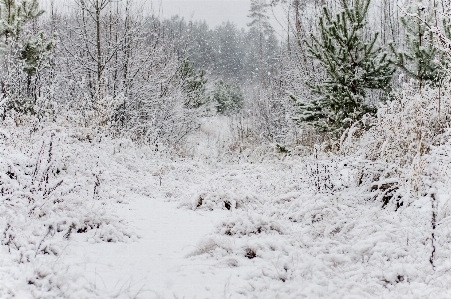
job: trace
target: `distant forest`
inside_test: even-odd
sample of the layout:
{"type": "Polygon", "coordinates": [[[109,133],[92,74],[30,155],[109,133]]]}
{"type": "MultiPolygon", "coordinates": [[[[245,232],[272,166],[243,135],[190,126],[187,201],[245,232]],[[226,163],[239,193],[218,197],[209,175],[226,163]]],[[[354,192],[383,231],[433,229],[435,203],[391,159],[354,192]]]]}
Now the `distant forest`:
{"type": "Polygon", "coordinates": [[[187,21],[177,15],[169,20],[164,20],[161,25],[161,32],[162,36],[166,36],[173,40],[179,58],[188,60],[198,69],[204,69],[212,76],[226,80],[231,80],[251,82],[263,74],[265,78],[269,76],[268,73],[274,72],[280,50],[280,41],[278,41],[272,28],[265,33],[261,41],[258,29],[252,26],[246,30],[237,28],[235,24],[228,22],[211,29],[205,21],[187,21]]]}

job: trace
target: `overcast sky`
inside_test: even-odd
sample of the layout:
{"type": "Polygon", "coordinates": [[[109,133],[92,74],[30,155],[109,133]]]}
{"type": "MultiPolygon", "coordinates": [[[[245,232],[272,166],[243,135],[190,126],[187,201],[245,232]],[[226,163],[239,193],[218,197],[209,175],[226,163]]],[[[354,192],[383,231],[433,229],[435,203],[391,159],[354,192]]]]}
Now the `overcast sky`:
{"type": "MultiPolygon", "coordinates": [[[[230,21],[234,23],[240,28],[245,28],[250,20],[246,17],[249,13],[250,4],[250,0],[134,0],[138,2],[146,2],[146,6],[151,7],[155,13],[167,18],[177,14],[184,17],[187,20],[205,20],[212,28],[224,22],[230,21]]],[[[54,0],[55,4],[59,6],[73,5],[73,0],[54,0]]],[[[273,19],[273,25],[277,32],[282,32],[281,26],[273,19]]],[[[40,0],[41,4],[47,9],[47,5],[52,0],[40,0]]],[[[281,15],[279,10],[276,14],[281,15]]],[[[283,21],[281,17],[279,21],[283,21]]],[[[272,18],[272,13],[269,14],[272,18]]]]}
{"type": "MultiPolygon", "coordinates": [[[[205,20],[209,25],[214,26],[220,25],[223,22],[230,21],[235,23],[240,27],[245,27],[248,22],[247,16],[250,5],[250,0],[161,0],[162,10],[163,17],[169,17],[177,14],[182,16],[186,19],[201,20],[205,20]]],[[[153,0],[154,5],[159,5],[159,0],[153,0]]]]}
{"type": "MultiPolygon", "coordinates": [[[[153,0],[152,2],[154,11],[161,5],[161,12],[163,17],[169,17],[178,14],[188,20],[205,20],[212,28],[224,22],[230,21],[236,24],[240,28],[245,28],[250,21],[248,17],[251,0],[153,0]]],[[[273,19],[273,25],[277,32],[281,32],[282,30],[281,26],[273,19]]],[[[275,13],[281,18],[281,11],[278,9],[275,13]]],[[[269,14],[272,18],[272,13],[269,14]]]]}

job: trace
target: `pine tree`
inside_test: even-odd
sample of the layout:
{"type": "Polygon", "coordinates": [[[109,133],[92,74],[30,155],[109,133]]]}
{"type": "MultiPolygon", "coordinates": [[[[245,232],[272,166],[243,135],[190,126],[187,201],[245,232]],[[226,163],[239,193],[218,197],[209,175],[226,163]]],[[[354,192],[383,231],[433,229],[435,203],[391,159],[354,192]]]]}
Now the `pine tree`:
{"type": "Polygon", "coordinates": [[[301,102],[292,96],[299,108],[299,116],[297,120],[314,126],[320,131],[331,133],[332,137],[336,137],[353,122],[360,119],[366,114],[375,114],[376,108],[366,103],[365,98],[367,91],[377,89],[388,90],[394,70],[392,68],[385,52],[376,43],[378,36],[377,32],[366,41],[364,37],[364,31],[367,24],[367,16],[370,0],[354,0],[350,6],[349,0],[340,0],[343,11],[333,18],[329,10],[324,6],[323,13],[319,20],[320,32],[320,37],[312,36],[312,42],[306,42],[310,55],[319,61],[326,74],[326,79],[321,83],[314,85],[308,84],[315,99],[307,103],[301,102]]]}
{"type": "Polygon", "coordinates": [[[48,58],[48,54],[53,46],[53,41],[49,41],[42,33],[34,33],[33,30],[25,30],[27,26],[43,14],[43,10],[39,9],[39,4],[38,0],[24,0],[20,1],[12,0],[0,0],[0,82],[1,88],[0,93],[0,97],[7,97],[8,100],[3,108],[3,112],[10,110],[14,110],[22,113],[33,112],[34,101],[33,97],[32,78],[35,76],[38,69],[43,66],[43,62],[48,58]],[[20,83],[23,77],[27,82],[20,83]],[[19,89],[18,86],[24,86],[23,90],[19,89]]]}
{"type": "Polygon", "coordinates": [[[14,40],[18,40],[23,30],[25,24],[37,18],[42,15],[45,11],[39,9],[39,4],[38,0],[22,1],[19,3],[15,0],[0,0],[0,36],[4,37],[4,43],[9,44],[11,39],[14,40]]]}
{"type": "MultiPolygon", "coordinates": [[[[443,66],[444,57],[434,44],[434,39],[433,32],[427,28],[426,23],[431,23],[434,17],[432,14],[433,10],[422,6],[421,2],[417,2],[410,6],[408,10],[409,16],[405,17],[401,19],[403,25],[406,31],[406,51],[396,49],[392,42],[389,47],[395,56],[393,63],[410,77],[418,81],[420,88],[425,84],[439,85],[445,76],[445,69],[443,66]]],[[[449,27],[445,25],[445,28],[449,27]]]]}
{"type": "Polygon", "coordinates": [[[233,83],[226,83],[221,80],[216,83],[215,92],[214,90],[213,99],[216,103],[217,113],[224,115],[230,115],[234,114],[238,112],[243,108],[244,98],[240,88],[237,84],[233,83]]]}
{"type": "Polygon", "coordinates": [[[269,17],[267,15],[267,8],[270,6],[263,0],[251,0],[251,6],[248,17],[252,20],[248,25],[250,28],[254,28],[261,33],[262,37],[266,37],[273,33],[274,30],[271,25],[269,21],[269,17]]]}
{"type": "Polygon", "coordinates": [[[253,35],[258,37],[259,67],[260,83],[263,84],[263,75],[265,71],[268,67],[265,61],[266,48],[268,44],[268,40],[274,36],[274,30],[270,23],[269,18],[267,14],[267,9],[269,6],[265,0],[251,0],[251,5],[248,17],[251,19],[251,22],[247,24],[250,28],[249,32],[249,36],[251,39],[253,35]]]}
{"type": "Polygon", "coordinates": [[[243,64],[242,60],[244,55],[241,45],[241,38],[236,25],[230,22],[226,22],[219,26],[215,30],[215,43],[218,50],[216,53],[215,66],[216,74],[220,75],[227,80],[231,80],[235,78],[241,79],[243,64]]]}
{"type": "Polygon", "coordinates": [[[205,70],[196,70],[193,65],[189,60],[185,59],[181,64],[180,68],[179,73],[182,83],[182,88],[186,94],[188,98],[185,104],[186,108],[199,108],[207,102],[206,89],[207,79],[205,70]]]}

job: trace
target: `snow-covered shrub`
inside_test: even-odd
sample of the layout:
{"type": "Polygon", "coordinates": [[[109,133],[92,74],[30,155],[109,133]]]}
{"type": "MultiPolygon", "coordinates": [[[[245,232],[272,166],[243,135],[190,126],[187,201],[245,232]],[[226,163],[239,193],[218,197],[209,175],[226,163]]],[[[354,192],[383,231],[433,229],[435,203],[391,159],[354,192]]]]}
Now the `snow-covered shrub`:
{"type": "Polygon", "coordinates": [[[18,252],[17,258],[20,263],[29,261],[39,254],[49,254],[58,255],[61,249],[56,244],[53,239],[69,239],[74,233],[85,233],[91,230],[98,230],[96,237],[100,241],[123,241],[131,236],[126,232],[118,233],[113,220],[106,216],[101,204],[96,204],[98,193],[98,184],[94,185],[93,197],[90,206],[97,206],[101,210],[95,211],[87,207],[89,201],[80,194],[82,187],[75,182],[70,182],[64,174],[68,166],[57,160],[58,157],[54,150],[54,133],[51,138],[43,143],[37,157],[34,161],[26,156],[18,153],[11,155],[3,148],[0,158],[0,171],[1,199],[0,207],[1,221],[1,244],[8,246],[10,252],[18,252]]]}
{"type": "Polygon", "coordinates": [[[335,165],[329,161],[323,161],[319,159],[318,154],[318,147],[314,147],[314,152],[312,156],[312,160],[306,163],[308,184],[314,192],[329,192],[336,191],[336,185],[335,187],[333,176],[337,173],[335,165]]]}
{"type": "Polygon", "coordinates": [[[74,244],[86,241],[90,243],[111,242],[127,242],[135,239],[136,234],[112,208],[119,200],[126,200],[127,194],[123,193],[120,187],[114,189],[112,183],[114,171],[109,172],[105,170],[104,164],[112,165],[111,155],[106,158],[99,158],[98,140],[81,139],[91,132],[74,128],[66,129],[47,123],[44,129],[33,126],[18,126],[4,122],[0,135],[0,298],[6,298],[82,298],[111,298],[95,290],[95,283],[84,277],[83,270],[76,265],[68,264],[66,258],[74,244]]]}
{"type": "Polygon", "coordinates": [[[236,236],[240,237],[243,236],[256,235],[264,233],[269,234],[283,234],[284,230],[281,225],[276,222],[269,219],[261,215],[250,212],[241,212],[234,215],[234,216],[226,219],[218,226],[217,231],[220,235],[236,236]]]}
{"type": "Polygon", "coordinates": [[[200,209],[209,210],[222,209],[233,210],[238,209],[251,204],[258,201],[258,198],[253,194],[237,194],[234,192],[227,190],[210,190],[207,192],[203,192],[198,195],[193,201],[193,209],[200,209]]]}
{"type": "Polygon", "coordinates": [[[450,93],[451,86],[447,86],[442,89],[426,87],[422,90],[417,90],[412,86],[408,85],[404,89],[398,100],[392,101],[379,108],[375,124],[362,138],[362,143],[365,154],[365,159],[373,160],[378,160],[395,163],[402,167],[406,166],[425,154],[429,153],[431,146],[440,144],[442,135],[450,120],[451,107],[448,94],[450,93]]]}
{"type": "MultiPolygon", "coordinates": [[[[396,100],[388,102],[380,107],[375,118],[362,120],[363,124],[372,126],[368,131],[361,131],[358,126],[351,127],[342,137],[341,153],[357,157],[350,162],[360,172],[356,177],[356,184],[367,187],[386,205],[394,197],[399,201],[402,196],[408,195],[417,197],[426,192],[423,178],[428,163],[426,158],[431,151],[431,147],[441,145],[447,138],[446,129],[451,119],[451,105],[449,95],[451,86],[447,85],[441,88],[425,87],[419,91],[414,84],[406,85],[396,100]]],[[[403,204],[398,202],[397,207],[403,204]]]]}
{"type": "Polygon", "coordinates": [[[7,246],[10,252],[15,251],[19,252],[18,261],[23,262],[29,261],[38,254],[58,254],[60,250],[48,241],[58,232],[69,231],[72,224],[72,219],[55,217],[54,212],[58,213],[64,201],[58,193],[63,185],[63,180],[55,178],[60,171],[52,162],[52,141],[47,146],[43,145],[35,163],[27,161],[26,157],[18,154],[10,157],[4,149],[0,160],[1,174],[1,196],[0,213],[2,217],[1,227],[3,232],[1,244],[7,246]],[[42,222],[40,225],[29,227],[34,222],[42,222]],[[31,229],[32,233],[28,235],[31,229]]]}

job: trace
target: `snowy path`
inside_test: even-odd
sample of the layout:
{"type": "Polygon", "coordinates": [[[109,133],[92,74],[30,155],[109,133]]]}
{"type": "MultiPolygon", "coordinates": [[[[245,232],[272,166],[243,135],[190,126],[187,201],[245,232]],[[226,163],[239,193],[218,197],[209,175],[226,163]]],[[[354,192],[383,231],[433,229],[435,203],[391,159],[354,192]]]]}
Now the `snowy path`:
{"type": "Polygon", "coordinates": [[[212,298],[208,290],[223,289],[226,277],[214,276],[208,272],[208,265],[199,265],[199,261],[195,262],[185,257],[194,250],[201,237],[211,232],[218,218],[224,215],[225,211],[208,212],[177,209],[176,203],[169,203],[159,199],[138,197],[131,200],[130,204],[121,206],[122,213],[127,213],[126,217],[135,228],[137,233],[141,237],[139,241],[127,243],[106,243],[90,244],[86,242],[72,242],[72,254],[76,256],[73,262],[82,267],[88,280],[94,283],[97,289],[104,290],[108,293],[139,294],[145,298],[172,298],[176,297],[185,298],[212,298]]]}

